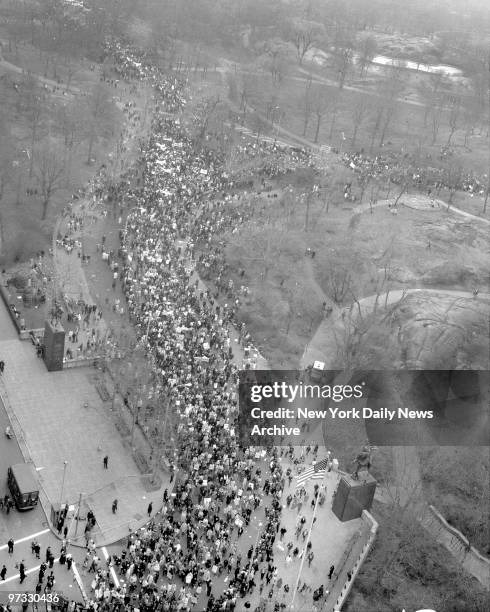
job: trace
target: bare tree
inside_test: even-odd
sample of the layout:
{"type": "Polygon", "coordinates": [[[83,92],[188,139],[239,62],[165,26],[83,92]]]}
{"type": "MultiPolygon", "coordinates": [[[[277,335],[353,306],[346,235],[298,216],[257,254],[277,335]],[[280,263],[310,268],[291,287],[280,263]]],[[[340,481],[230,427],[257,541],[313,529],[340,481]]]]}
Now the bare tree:
{"type": "Polygon", "coordinates": [[[374,58],[377,52],[377,44],[376,39],[372,36],[366,36],[362,41],[359,51],[358,63],[360,71],[359,76],[363,78],[368,66],[374,58]]]}
{"type": "Polygon", "coordinates": [[[65,164],[68,177],[71,170],[73,153],[83,141],[85,137],[85,127],[83,117],[83,108],[78,99],[66,103],[57,110],[57,125],[62,134],[65,153],[65,164]]]}
{"type": "Polygon", "coordinates": [[[315,84],[312,85],[310,93],[311,103],[311,110],[315,117],[315,127],[314,142],[317,143],[322,123],[330,106],[329,92],[328,88],[321,84],[315,84]]]}
{"type": "Polygon", "coordinates": [[[352,68],[353,62],[353,48],[343,48],[336,53],[333,57],[333,68],[336,74],[336,77],[339,89],[342,90],[348,75],[352,68]]]}
{"type": "Polygon", "coordinates": [[[263,47],[260,62],[264,68],[270,72],[272,81],[275,85],[280,85],[290,70],[292,57],[294,54],[291,44],[278,39],[268,40],[263,47]]]}
{"type": "Polygon", "coordinates": [[[462,102],[460,97],[456,95],[452,95],[449,100],[448,119],[448,124],[449,132],[445,147],[449,147],[454,134],[459,128],[460,120],[462,112],[462,102]]]}
{"type": "Polygon", "coordinates": [[[424,103],[424,126],[425,128],[430,120],[431,133],[432,137],[431,143],[433,146],[436,142],[440,127],[443,114],[444,102],[447,84],[442,74],[436,73],[430,75],[426,81],[425,79],[419,87],[419,93],[424,103]]]}
{"type": "Polygon", "coordinates": [[[340,90],[336,90],[331,94],[330,103],[330,107],[331,111],[330,116],[329,139],[332,139],[336,125],[336,121],[339,109],[342,107],[343,99],[342,94],[340,90]]]}
{"type": "Polygon", "coordinates": [[[92,161],[93,153],[93,148],[96,142],[102,137],[107,137],[113,134],[115,119],[115,109],[110,91],[104,83],[100,82],[93,87],[88,97],[84,100],[85,104],[86,128],[86,135],[88,143],[87,162],[89,165],[92,161]]]}
{"type": "Polygon", "coordinates": [[[7,114],[0,110],[0,184],[0,200],[2,200],[5,188],[13,176],[15,167],[14,162],[16,158],[14,143],[7,118],[7,114]]]}
{"type": "Polygon", "coordinates": [[[312,81],[311,75],[305,82],[305,90],[303,96],[303,130],[302,135],[306,136],[307,131],[309,123],[312,113],[312,103],[311,99],[312,81]]]}
{"type": "Polygon", "coordinates": [[[29,142],[30,150],[28,154],[30,162],[29,165],[29,178],[32,179],[35,155],[35,146],[40,137],[47,118],[46,111],[46,102],[45,97],[36,80],[33,76],[27,75],[21,82],[17,91],[19,95],[18,107],[25,117],[26,123],[29,133],[29,142]]]}
{"type": "Polygon", "coordinates": [[[256,74],[252,73],[245,72],[243,73],[239,82],[238,89],[239,94],[240,98],[240,108],[243,112],[243,122],[244,122],[247,109],[247,106],[256,94],[258,90],[258,79],[256,74]]]}
{"type": "Polygon", "coordinates": [[[357,250],[350,242],[343,247],[331,250],[326,256],[321,258],[319,263],[322,277],[322,285],[326,294],[337,304],[342,304],[347,298],[351,298],[356,288],[356,282],[355,275],[362,265],[357,250]]]}
{"type": "Polygon", "coordinates": [[[286,37],[294,46],[299,64],[302,65],[306,54],[316,45],[320,44],[326,34],[323,26],[317,22],[303,19],[292,19],[287,24],[285,33],[286,37]]]}
{"type": "Polygon", "coordinates": [[[395,116],[399,106],[400,98],[407,84],[407,76],[405,71],[399,66],[392,66],[387,69],[386,79],[383,83],[381,91],[382,103],[381,105],[382,113],[379,126],[380,136],[378,146],[383,146],[388,129],[395,116]]]}
{"type": "Polygon", "coordinates": [[[41,219],[45,220],[47,215],[48,207],[54,194],[62,188],[65,180],[65,167],[63,157],[50,147],[46,146],[38,154],[34,168],[34,171],[42,198],[42,212],[41,219]]]}
{"type": "Polygon", "coordinates": [[[375,293],[364,300],[356,297],[356,292],[352,282],[346,292],[353,300],[349,309],[344,311],[340,328],[336,334],[338,365],[348,370],[365,369],[371,368],[376,369],[389,368],[399,357],[400,347],[393,339],[393,323],[401,307],[406,303],[406,296],[405,292],[391,296],[391,275],[392,245],[387,246],[380,261],[375,262],[377,268],[382,265],[382,275],[377,274],[373,289],[375,293]]]}
{"type": "Polygon", "coordinates": [[[449,194],[448,202],[451,204],[453,201],[456,190],[461,189],[463,176],[464,176],[464,167],[461,159],[457,158],[451,157],[444,170],[445,181],[444,181],[448,188],[449,194]]]}
{"type": "Polygon", "coordinates": [[[371,107],[368,100],[366,96],[362,96],[357,99],[355,104],[352,110],[352,115],[353,131],[351,141],[351,148],[354,149],[355,147],[357,135],[359,130],[368,117],[371,107]]]}

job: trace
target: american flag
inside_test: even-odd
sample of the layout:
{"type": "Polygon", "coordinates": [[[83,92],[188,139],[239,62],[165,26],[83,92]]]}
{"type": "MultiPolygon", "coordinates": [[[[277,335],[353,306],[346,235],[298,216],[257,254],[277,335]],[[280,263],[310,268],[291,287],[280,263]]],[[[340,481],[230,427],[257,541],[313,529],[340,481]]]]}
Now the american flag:
{"type": "Polygon", "coordinates": [[[326,472],[328,465],[328,459],[326,458],[312,465],[304,471],[297,477],[296,488],[303,486],[309,479],[322,479],[326,472]]]}

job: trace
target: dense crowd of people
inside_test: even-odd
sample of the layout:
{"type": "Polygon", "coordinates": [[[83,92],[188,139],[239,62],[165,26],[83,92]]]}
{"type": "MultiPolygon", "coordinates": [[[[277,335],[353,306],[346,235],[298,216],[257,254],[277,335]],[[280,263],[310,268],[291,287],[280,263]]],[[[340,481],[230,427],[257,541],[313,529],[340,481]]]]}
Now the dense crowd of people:
{"type": "MultiPolygon", "coordinates": [[[[112,566],[119,574],[121,583],[117,589],[108,570],[100,566],[94,567],[94,596],[88,605],[93,610],[139,610],[146,611],[223,610],[250,609],[253,590],[260,590],[253,609],[264,610],[267,602],[276,600],[275,609],[284,609],[289,587],[280,581],[281,593],[275,593],[278,578],[272,550],[279,528],[282,509],[280,499],[286,483],[276,450],[258,453],[238,446],[234,424],[237,408],[237,374],[240,363],[230,344],[230,330],[244,289],[225,281],[223,254],[213,239],[217,232],[232,231],[249,218],[252,209],[244,191],[225,172],[218,152],[198,147],[184,125],[172,113],[184,105],[184,83],[147,68],[143,57],[121,43],[110,43],[121,79],[146,78],[155,86],[156,98],[151,135],[147,143],[140,142],[141,156],[132,180],[125,176],[109,198],[131,201],[119,252],[111,255],[122,263],[117,273],[126,297],[128,312],[156,375],[156,392],[168,402],[179,451],[174,460],[177,479],[172,493],[165,492],[163,509],[147,527],[131,535],[121,556],[111,559],[112,566]],[[259,507],[265,516],[254,546],[244,556],[238,541],[259,507]],[[195,271],[216,282],[212,290],[205,289],[195,271]]],[[[277,150],[281,157],[291,155],[290,161],[280,160],[283,169],[303,155],[300,151],[277,150]]],[[[246,355],[250,350],[250,335],[242,325],[237,331],[246,355]]],[[[262,169],[262,185],[278,172],[276,164],[262,169]]],[[[276,151],[269,142],[248,148],[250,156],[256,155],[256,147],[264,146],[264,155],[276,151]]],[[[96,197],[109,200],[101,187],[96,197]]]]}
{"type": "MultiPolygon", "coordinates": [[[[290,587],[279,578],[273,551],[281,524],[281,497],[290,474],[283,473],[277,448],[257,453],[256,449],[239,447],[234,426],[237,409],[237,384],[241,355],[251,351],[251,338],[244,325],[238,324],[236,315],[247,288],[230,280],[220,236],[235,232],[255,215],[256,193],[269,193],[271,179],[294,168],[313,164],[308,152],[257,139],[236,146],[237,166],[254,166],[254,178],[245,181],[226,164],[219,151],[198,144],[179,113],[185,106],[185,83],[174,75],[161,74],[144,53],[120,41],[110,41],[108,51],[114,59],[117,76],[123,81],[145,80],[155,91],[151,134],[147,141],[141,140],[138,163],[117,180],[103,172],[93,190],[94,198],[128,208],[119,251],[106,252],[103,240],[97,248],[114,273],[114,283],[121,283],[129,316],[153,370],[156,396],[165,398],[165,426],[175,438],[178,450],[171,471],[178,473],[173,491],[164,493],[163,508],[146,527],[129,536],[125,551],[110,558],[110,566],[119,576],[120,586],[116,588],[111,571],[101,565],[94,551],[90,551],[90,568],[94,571],[93,598],[88,607],[94,610],[119,610],[166,611],[250,609],[265,610],[270,601],[276,610],[285,609],[290,587]],[[255,544],[243,555],[239,539],[258,510],[265,515],[255,544]],[[231,329],[239,336],[241,348],[231,348],[231,329]]],[[[342,155],[343,162],[354,171],[374,179],[387,178],[396,183],[410,165],[413,184],[438,188],[445,176],[438,169],[411,167],[408,160],[388,155],[370,158],[361,153],[342,155]]],[[[300,549],[289,542],[286,564],[300,555],[300,549]]],[[[129,120],[136,126],[138,119],[131,105],[124,108],[129,120]]],[[[482,187],[467,177],[466,190],[477,192],[482,187]]],[[[303,552],[310,564],[314,557],[311,541],[303,552]]],[[[324,594],[315,590],[311,608],[324,594]]],[[[304,533],[303,524],[299,522],[296,536],[304,533]]],[[[289,494],[286,508],[296,506],[289,494]]],[[[74,231],[80,219],[70,217],[74,231]]]]}
{"type": "Polygon", "coordinates": [[[406,181],[411,188],[426,190],[430,196],[434,192],[439,194],[442,189],[446,189],[450,191],[461,190],[473,195],[484,196],[487,188],[487,176],[479,177],[469,173],[461,171],[455,166],[433,166],[429,164],[421,166],[415,156],[407,153],[403,155],[393,152],[372,157],[362,152],[346,152],[341,155],[342,162],[359,176],[365,177],[370,180],[385,181],[390,181],[396,184],[400,184],[406,181]]]}

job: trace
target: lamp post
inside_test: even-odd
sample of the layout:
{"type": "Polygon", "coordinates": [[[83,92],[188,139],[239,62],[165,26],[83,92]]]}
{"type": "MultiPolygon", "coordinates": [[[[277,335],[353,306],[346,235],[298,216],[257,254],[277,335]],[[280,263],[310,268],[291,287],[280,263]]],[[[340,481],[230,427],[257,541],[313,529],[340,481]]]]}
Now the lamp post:
{"type": "MultiPolygon", "coordinates": [[[[296,580],[291,602],[289,609],[294,612],[295,608],[295,601],[298,590],[304,563],[307,553],[308,548],[307,548],[311,538],[311,535],[317,511],[318,503],[320,496],[320,490],[318,492],[315,503],[314,510],[311,523],[302,556],[301,562],[296,580]]],[[[323,484],[326,475],[324,475],[322,482],[323,484]]],[[[325,474],[327,473],[327,470],[325,470],[325,474]]]]}
{"type": "Polygon", "coordinates": [[[138,418],[142,407],[141,390],[138,393],[138,399],[136,405],[133,406],[132,410],[133,414],[133,418],[131,432],[131,446],[133,446],[134,440],[135,425],[138,424],[138,418]]]}
{"type": "Polygon", "coordinates": [[[61,511],[61,506],[63,501],[64,489],[66,473],[66,470],[68,463],[65,459],[63,469],[62,486],[61,484],[60,500],[60,509],[61,511]]]}
{"type": "Polygon", "coordinates": [[[79,493],[79,499],[76,516],[75,529],[75,533],[74,538],[76,541],[78,530],[78,526],[80,519],[80,510],[82,501],[82,497],[83,493],[79,493]]]}

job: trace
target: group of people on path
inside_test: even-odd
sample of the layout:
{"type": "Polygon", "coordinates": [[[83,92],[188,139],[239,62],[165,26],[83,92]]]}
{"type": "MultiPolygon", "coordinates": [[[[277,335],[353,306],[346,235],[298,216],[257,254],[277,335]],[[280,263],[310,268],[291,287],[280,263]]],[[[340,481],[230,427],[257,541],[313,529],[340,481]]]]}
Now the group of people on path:
{"type": "MultiPolygon", "coordinates": [[[[216,232],[235,231],[253,215],[255,203],[243,195],[243,185],[225,172],[220,152],[197,145],[186,126],[174,114],[184,106],[185,83],[154,68],[143,53],[133,47],[112,41],[109,48],[123,80],[142,78],[152,83],[156,98],[150,139],[140,144],[140,156],[132,177],[125,176],[117,192],[121,202],[131,201],[132,211],[121,234],[122,244],[118,253],[108,253],[112,262],[119,261],[116,281],[121,283],[130,317],[154,374],[154,392],[170,404],[174,420],[171,426],[178,450],[174,458],[177,476],[173,491],[163,493],[163,507],[146,527],[131,535],[121,556],[113,555],[105,568],[94,549],[87,552],[87,571],[94,571],[93,595],[88,608],[99,611],[138,610],[143,612],[226,611],[249,609],[264,611],[271,605],[278,611],[285,608],[294,587],[281,579],[275,557],[283,510],[282,496],[288,476],[283,472],[279,451],[275,447],[263,452],[238,446],[234,424],[237,408],[238,364],[229,338],[234,329],[250,352],[250,334],[236,323],[241,291],[225,280],[222,246],[215,243],[216,232]],[[215,286],[204,290],[195,275],[195,267],[215,286]],[[256,546],[247,546],[241,539],[246,531],[256,534],[256,546]],[[119,587],[115,587],[110,568],[120,574],[119,587]],[[260,524],[253,518],[258,514],[263,517],[260,524]]],[[[286,163],[282,159],[280,169],[273,163],[262,170],[265,178],[276,175],[286,163]]],[[[261,145],[274,154],[275,145],[257,143],[249,149],[255,157],[261,145]]],[[[306,153],[291,150],[291,165],[306,153]]],[[[311,541],[306,551],[310,565],[315,557],[311,541]]],[[[118,510],[118,499],[111,504],[114,515],[118,510]]],[[[107,201],[101,188],[98,197],[107,201]]]]}

